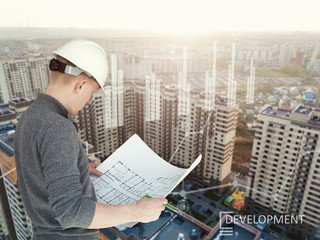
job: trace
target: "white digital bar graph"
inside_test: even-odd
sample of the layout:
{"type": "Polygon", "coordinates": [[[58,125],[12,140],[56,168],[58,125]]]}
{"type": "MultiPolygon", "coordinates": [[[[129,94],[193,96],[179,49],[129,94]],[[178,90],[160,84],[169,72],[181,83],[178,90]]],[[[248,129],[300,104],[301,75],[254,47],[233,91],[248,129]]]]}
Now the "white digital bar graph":
{"type": "Polygon", "coordinates": [[[179,90],[178,99],[178,116],[186,116],[190,114],[190,84],[187,84],[187,47],[183,47],[183,51],[182,56],[183,54],[182,61],[182,72],[179,72],[178,79],[178,86],[179,90]]]}
{"type": "Polygon", "coordinates": [[[119,69],[118,71],[117,62],[117,58],[116,54],[111,54],[111,86],[105,86],[104,88],[107,94],[108,95],[104,98],[105,104],[105,128],[115,128],[124,125],[123,113],[124,109],[124,105],[123,100],[124,96],[123,79],[123,70],[119,69]]]}
{"type": "Polygon", "coordinates": [[[146,121],[153,121],[160,120],[160,105],[161,101],[160,96],[161,92],[160,91],[160,81],[155,79],[157,78],[156,77],[154,73],[151,73],[151,77],[149,76],[146,77],[146,85],[145,83],[146,89],[145,87],[146,95],[146,106],[145,111],[146,117],[146,121]]]}
{"type": "Polygon", "coordinates": [[[253,65],[253,58],[251,58],[250,65],[250,75],[247,80],[247,94],[246,103],[249,104],[253,104],[254,102],[254,95],[255,77],[255,67],[253,65]]]}
{"type": "Polygon", "coordinates": [[[235,63],[235,43],[232,44],[231,59],[231,64],[229,64],[228,69],[228,92],[227,99],[228,103],[226,104],[229,106],[234,106],[236,103],[236,98],[237,82],[234,77],[235,63]]]}

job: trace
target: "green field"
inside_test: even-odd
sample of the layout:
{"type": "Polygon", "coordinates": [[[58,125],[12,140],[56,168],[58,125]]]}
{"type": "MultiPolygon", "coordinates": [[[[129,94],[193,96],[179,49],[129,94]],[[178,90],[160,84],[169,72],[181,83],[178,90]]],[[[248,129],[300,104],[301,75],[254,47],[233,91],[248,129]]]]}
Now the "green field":
{"type": "Polygon", "coordinates": [[[214,201],[218,201],[221,197],[214,194],[210,191],[207,191],[202,195],[214,201]]]}
{"type": "Polygon", "coordinates": [[[246,124],[243,120],[238,122],[236,132],[235,142],[233,156],[233,163],[239,163],[250,162],[251,155],[253,143],[253,136],[248,130],[246,126],[246,124]]]}
{"type": "Polygon", "coordinates": [[[211,227],[215,227],[217,225],[217,221],[216,223],[213,219],[212,221],[207,224],[207,225],[211,227]]]}
{"type": "Polygon", "coordinates": [[[236,135],[236,137],[239,137],[252,140],[253,138],[251,134],[247,129],[243,128],[237,128],[236,135]]]}
{"type": "Polygon", "coordinates": [[[233,162],[238,163],[248,162],[250,161],[252,149],[253,143],[252,141],[235,141],[233,157],[233,162]]]}
{"type": "Polygon", "coordinates": [[[202,222],[203,222],[208,218],[204,216],[198,212],[192,209],[190,209],[192,213],[193,216],[198,220],[202,222]]]}

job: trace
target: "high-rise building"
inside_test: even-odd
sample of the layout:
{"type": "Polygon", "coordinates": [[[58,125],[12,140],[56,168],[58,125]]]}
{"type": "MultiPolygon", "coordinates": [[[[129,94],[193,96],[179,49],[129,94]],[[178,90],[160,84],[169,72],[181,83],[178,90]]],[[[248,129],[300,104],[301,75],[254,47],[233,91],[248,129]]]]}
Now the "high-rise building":
{"type": "Polygon", "coordinates": [[[9,239],[20,239],[18,240],[32,239],[32,229],[31,222],[27,215],[23,205],[21,196],[17,184],[17,176],[15,170],[14,152],[13,141],[16,121],[32,102],[25,98],[15,98],[10,100],[8,104],[4,104],[0,105],[0,169],[3,175],[0,180],[1,187],[3,187],[0,197],[5,206],[3,206],[6,218],[9,239]]]}
{"type": "MultiPolygon", "coordinates": [[[[5,187],[4,182],[2,178],[0,178],[0,239],[9,239],[9,225],[8,221],[9,219],[12,227],[13,225],[13,223],[11,218],[11,214],[6,212],[5,209],[9,209],[7,199],[2,199],[1,195],[2,196],[4,196],[5,192],[5,187]],[[7,218],[7,215],[10,215],[10,219],[7,218]]],[[[0,164],[0,176],[2,175],[1,166],[0,164]]],[[[13,227],[12,230],[14,230],[13,227]]]]}
{"type": "Polygon", "coordinates": [[[319,44],[317,44],[313,52],[311,57],[310,58],[306,67],[307,70],[312,71],[320,72],[320,62],[317,57],[319,49],[319,44]]]}
{"type": "Polygon", "coordinates": [[[293,45],[287,42],[281,45],[281,46],[279,58],[279,64],[290,63],[291,63],[291,60],[295,53],[294,54],[294,50],[293,45]]]}
{"type": "MultiPolygon", "coordinates": [[[[174,113],[177,112],[176,106],[172,100],[172,122],[171,147],[171,156],[170,160],[176,165],[184,167],[190,166],[193,160],[202,153],[203,159],[197,168],[192,172],[190,176],[197,181],[206,185],[222,185],[228,183],[231,170],[232,159],[237,118],[237,105],[229,106],[227,99],[216,97],[215,102],[215,108],[211,110],[206,109],[205,100],[205,94],[201,94],[196,92],[191,92],[191,104],[190,115],[179,117],[174,113]]],[[[160,140],[158,144],[162,143],[160,140]]]]}
{"type": "Polygon", "coordinates": [[[110,59],[112,68],[111,75],[111,84],[105,87],[105,89],[107,96],[103,98],[98,96],[94,97],[95,103],[87,106],[83,109],[76,118],[78,121],[80,129],[79,134],[81,139],[86,140],[96,148],[97,155],[101,158],[108,156],[118,148],[124,141],[124,106],[123,74],[121,70],[117,70],[117,60],[116,55],[112,54],[110,59]]]}
{"type": "Polygon", "coordinates": [[[300,50],[296,52],[295,63],[295,65],[302,66],[304,64],[305,56],[305,52],[301,50],[300,50]]]}
{"type": "Polygon", "coordinates": [[[125,63],[123,67],[124,71],[124,74],[127,80],[138,79],[142,77],[151,72],[152,72],[152,64],[151,59],[147,58],[144,58],[140,56],[134,56],[128,55],[130,56],[124,56],[124,63],[125,63]]]}
{"type": "Polygon", "coordinates": [[[94,150],[97,154],[98,158],[103,159],[110,155],[113,152],[124,142],[121,139],[121,128],[113,127],[106,128],[106,123],[111,117],[111,113],[110,109],[106,106],[107,98],[103,98],[100,96],[95,96],[94,100],[94,104],[88,105],[83,109],[75,119],[77,121],[79,129],[78,134],[81,140],[85,141],[94,146],[94,150]]]}
{"type": "Polygon", "coordinates": [[[31,99],[36,98],[37,94],[43,92],[48,85],[49,79],[48,59],[41,57],[31,57],[27,58],[15,59],[0,61],[0,103],[7,103],[11,98],[20,97],[25,97],[31,99]]]}
{"type": "Polygon", "coordinates": [[[148,78],[137,81],[125,82],[123,88],[123,108],[116,107],[120,111],[113,111],[114,103],[118,98],[111,95],[118,92],[112,90],[112,86],[104,86],[110,96],[104,97],[94,96],[93,103],[82,111],[77,119],[79,124],[81,138],[94,146],[98,156],[104,158],[108,156],[133,134],[137,133],[158,155],[176,165],[187,167],[195,160],[198,155],[202,153],[203,159],[199,165],[193,172],[191,176],[205,185],[217,185],[229,183],[231,168],[238,109],[237,104],[229,105],[227,99],[216,96],[215,107],[211,110],[207,108],[205,93],[195,92],[190,92],[190,110],[189,115],[179,115],[178,102],[179,90],[177,86],[164,86],[159,78],[154,82],[148,78]],[[123,124],[118,123],[114,125],[107,122],[117,118],[123,119],[123,124]]]}
{"type": "Polygon", "coordinates": [[[309,106],[300,105],[291,111],[269,106],[264,106],[258,116],[249,174],[247,189],[246,209],[257,214],[300,215],[304,215],[302,224],[283,225],[290,230],[308,239],[315,239],[315,232],[319,228],[320,218],[319,204],[320,194],[320,143],[319,139],[320,131],[320,110],[309,106]]]}

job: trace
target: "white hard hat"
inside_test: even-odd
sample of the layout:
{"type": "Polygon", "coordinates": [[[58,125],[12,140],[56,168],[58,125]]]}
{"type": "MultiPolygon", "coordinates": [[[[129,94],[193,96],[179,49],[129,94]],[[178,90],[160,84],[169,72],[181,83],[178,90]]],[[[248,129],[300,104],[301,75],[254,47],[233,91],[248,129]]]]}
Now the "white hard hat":
{"type": "MultiPolygon", "coordinates": [[[[81,39],[76,39],[78,40],[73,40],[67,43],[53,53],[62,57],[71,62],[90,76],[92,76],[98,83],[104,94],[106,95],[104,88],[104,84],[107,79],[108,71],[108,67],[107,56],[105,50],[95,42],[81,39]]],[[[81,74],[79,73],[74,75],[81,74]]],[[[68,73],[72,74],[71,72],[68,73]]]]}

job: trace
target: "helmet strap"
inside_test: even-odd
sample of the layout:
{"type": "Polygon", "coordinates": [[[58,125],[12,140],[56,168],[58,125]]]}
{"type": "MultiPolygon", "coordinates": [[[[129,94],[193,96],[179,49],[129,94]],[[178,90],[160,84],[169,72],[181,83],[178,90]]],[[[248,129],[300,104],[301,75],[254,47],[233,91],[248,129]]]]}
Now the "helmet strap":
{"type": "Polygon", "coordinates": [[[76,76],[80,75],[83,71],[84,72],[91,77],[92,77],[91,75],[81,69],[77,67],[73,67],[62,62],[54,58],[53,57],[50,61],[49,65],[49,69],[52,71],[57,71],[63,73],[65,73],[76,76]]]}

